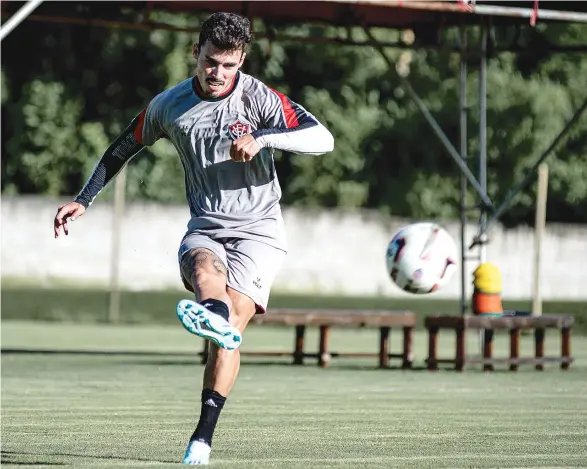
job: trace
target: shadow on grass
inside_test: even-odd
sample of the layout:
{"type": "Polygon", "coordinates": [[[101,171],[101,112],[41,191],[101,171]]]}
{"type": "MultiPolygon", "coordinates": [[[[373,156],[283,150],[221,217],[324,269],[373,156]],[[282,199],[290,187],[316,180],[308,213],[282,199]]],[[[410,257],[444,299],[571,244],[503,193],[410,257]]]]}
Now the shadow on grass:
{"type": "MultiPolygon", "coordinates": [[[[109,350],[92,350],[70,349],[58,350],[50,349],[16,348],[1,348],[1,355],[67,355],[114,357],[136,357],[141,359],[135,360],[126,360],[117,362],[134,365],[153,366],[186,366],[201,365],[201,352],[167,352],[145,351],[109,350]],[[164,357],[167,359],[156,359],[155,357],[164,357]],[[154,357],[155,359],[149,360],[148,357],[154,357]]],[[[261,366],[301,368],[318,368],[315,357],[306,357],[303,366],[283,359],[270,360],[266,359],[249,357],[245,355],[242,360],[242,366],[261,366]]],[[[340,369],[362,371],[381,371],[376,362],[376,357],[374,353],[373,364],[361,363],[347,363],[339,361],[347,357],[338,357],[336,352],[332,352],[333,360],[324,370],[335,370],[340,369]]],[[[392,363],[384,370],[395,371],[427,371],[426,367],[413,364],[411,369],[406,369],[392,363]]]]}
{"type": "MultiPolygon", "coordinates": [[[[118,360],[119,364],[150,366],[162,367],[167,366],[204,366],[201,362],[201,352],[180,352],[109,350],[93,350],[71,349],[57,350],[51,349],[15,348],[1,348],[1,355],[45,355],[115,357],[136,357],[136,360],[118,360]],[[156,357],[166,357],[160,359],[156,357]]],[[[401,372],[420,372],[425,371],[431,374],[447,372],[457,374],[468,373],[497,374],[512,374],[528,372],[535,372],[533,366],[520,366],[517,372],[510,371],[507,366],[495,366],[494,370],[488,371],[483,370],[481,365],[471,365],[461,372],[456,371],[452,365],[441,366],[438,370],[428,371],[425,360],[417,363],[413,363],[411,368],[405,369],[393,359],[389,366],[383,369],[378,367],[376,354],[373,355],[373,364],[365,362],[366,357],[360,357],[361,362],[357,364],[355,357],[339,357],[336,352],[332,352],[332,361],[322,370],[327,371],[346,370],[372,372],[390,371],[401,372]]],[[[243,366],[288,367],[293,369],[306,368],[319,368],[316,359],[316,354],[311,354],[304,359],[304,365],[294,364],[290,361],[280,356],[273,360],[262,358],[255,358],[254,351],[251,356],[243,355],[241,365],[243,366]]],[[[559,368],[555,367],[545,367],[545,371],[550,368],[559,368]]]]}
{"type": "Polygon", "coordinates": [[[11,451],[1,450],[1,464],[20,465],[39,465],[60,466],[71,465],[71,463],[42,461],[42,457],[58,457],[79,458],[103,460],[124,461],[132,461],[167,464],[177,464],[178,460],[156,460],[138,457],[134,458],[111,455],[98,455],[71,453],[48,453],[42,454],[23,451],[11,451]],[[29,460],[26,458],[32,458],[29,460]]]}
{"type": "Polygon", "coordinates": [[[195,357],[199,355],[199,352],[189,353],[191,352],[172,352],[150,351],[109,350],[93,350],[71,349],[64,349],[60,350],[50,349],[15,348],[14,348],[1,348],[1,355],[18,354],[45,355],[78,355],[101,356],[168,356],[172,357],[176,356],[195,357]]]}

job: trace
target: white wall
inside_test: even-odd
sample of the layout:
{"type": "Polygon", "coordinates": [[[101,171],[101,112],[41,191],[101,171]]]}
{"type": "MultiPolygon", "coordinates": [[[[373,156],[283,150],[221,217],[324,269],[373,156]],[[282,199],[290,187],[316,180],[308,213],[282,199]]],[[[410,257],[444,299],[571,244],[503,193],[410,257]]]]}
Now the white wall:
{"type": "MultiPolygon", "coordinates": [[[[384,256],[388,242],[405,221],[387,219],[371,212],[347,213],[328,211],[315,212],[286,209],[284,213],[289,241],[288,257],[274,285],[275,292],[363,295],[408,296],[392,285],[385,270],[384,256]]],[[[107,285],[109,280],[112,237],[112,209],[108,203],[96,202],[82,218],[70,224],[70,236],[54,240],[52,222],[58,205],[67,201],[41,198],[3,198],[1,205],[1,266],[3,279],[23,279],[44,285],[72,282],[88,285],[107,285]]],[[[176,255],[189,215],[188,207],[151,204],[134,204],[127,207],[123,222],[120,264],[120,281],[125,288],[142,289],[183,288],[179,279],[176,255]]],[[[587,226],[549,226],[543,240],[543,267],[542,290],[544,299],[587,299],[587,226]]],[[[529,298],[531,294],[533,247],[533,231],[528,229],[505,230],[498,226],[491,231],[491,241],[488,247],[488,260],[497,264],[503,273],[504,298],[529,298]]],[[[458,298],[460,289],[460,273],[456,272],[448,288],[429,296],[458,298]]],[[[458,222],[443,224],[458,241],[458,222]]],[[[469,261],[467,277],[468,282],[477,263],[469,261]]],[[[475,225],[467,228],[467,242],[475,234],[475,225]]]]}

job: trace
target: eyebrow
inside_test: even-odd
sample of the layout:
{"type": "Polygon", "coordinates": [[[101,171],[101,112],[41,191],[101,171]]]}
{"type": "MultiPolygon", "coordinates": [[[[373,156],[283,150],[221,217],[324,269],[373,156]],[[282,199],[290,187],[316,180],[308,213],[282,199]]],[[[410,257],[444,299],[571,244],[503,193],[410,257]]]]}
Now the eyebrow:
{"type": "MultiPolygon", "coordinates": [[[[215,64],[219,64],[219,62],[208,55],[206,55],[206,60],[210,63],[215,64]]],[[[230,67],[235,66],[238,64],[235,62],[228,62],[221,64],[224,65],[226,68],[226,66],[230,67]]]]}

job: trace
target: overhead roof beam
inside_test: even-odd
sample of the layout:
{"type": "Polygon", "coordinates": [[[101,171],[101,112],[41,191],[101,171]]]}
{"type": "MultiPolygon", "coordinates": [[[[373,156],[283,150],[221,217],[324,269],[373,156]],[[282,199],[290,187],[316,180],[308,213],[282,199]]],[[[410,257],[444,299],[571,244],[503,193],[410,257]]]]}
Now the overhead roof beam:
{"type": "MultiPolygon", "coordinates": [[[[524,8],[474,3],[469,10],[465,11],[460,3],[454,2],[425,1],[375,0],[330,0],[337,3],[341,3],[363,5],[384,6],[395,8],[441,12],[469,15],[492,16],[519,18],[531,18],[534,12],[532,8],[524,8]]],[[[553,10],[540,8],[538,16],[541,20],[560,21],[587,23],[587,13],[575,11],[553,10]]]]}

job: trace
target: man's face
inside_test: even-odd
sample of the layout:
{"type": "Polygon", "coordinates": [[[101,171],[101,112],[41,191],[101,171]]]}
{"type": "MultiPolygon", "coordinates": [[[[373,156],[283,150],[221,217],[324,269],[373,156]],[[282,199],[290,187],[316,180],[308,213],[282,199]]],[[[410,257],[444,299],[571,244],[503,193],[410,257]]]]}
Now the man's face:
{"type": "Polygon", "coordinates": [[[231,84],[234,77],[241,66],[246,55],[239,49],[229,51],[218,49],[209,40],[199,49],[197,43],[193,45],[193,55],[196,60],[196,75],[203,90],[205,95],[209,97],[217,97],[226,92],[231,84]]]}

